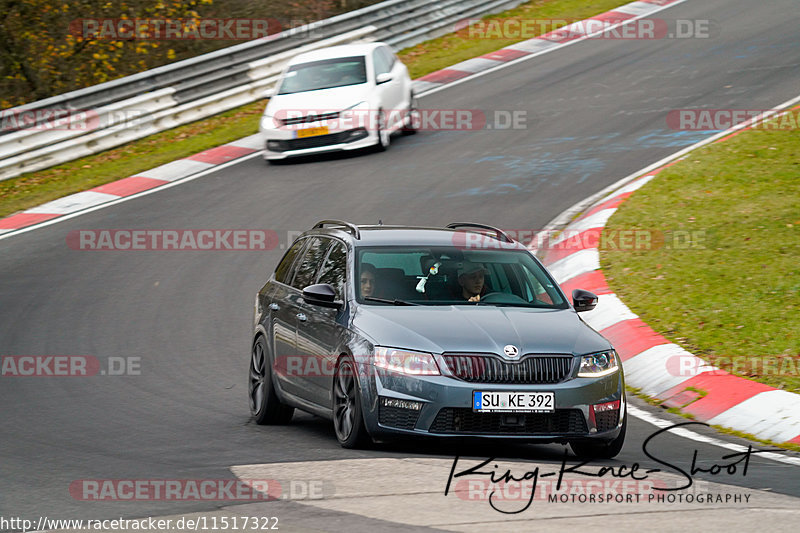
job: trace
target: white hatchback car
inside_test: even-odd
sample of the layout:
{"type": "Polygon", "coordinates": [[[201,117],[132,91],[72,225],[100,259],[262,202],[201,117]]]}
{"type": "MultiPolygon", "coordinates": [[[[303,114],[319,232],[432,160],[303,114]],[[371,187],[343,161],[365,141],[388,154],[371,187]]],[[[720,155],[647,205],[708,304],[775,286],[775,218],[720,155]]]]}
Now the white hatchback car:
{"type": "Polygon", "coordinates": [[[264,158],[268,161],[323,152],[358,149],[372,146],[379,150],[385,150],[389,145],[391,135],[396,132],[413,133],[416,123],[416,105],[407,68],[384,42],[353,44],[330,47],[301,54],[291,60],[283,71],[261,119],[260,130],[265,148],[264,158]]]}

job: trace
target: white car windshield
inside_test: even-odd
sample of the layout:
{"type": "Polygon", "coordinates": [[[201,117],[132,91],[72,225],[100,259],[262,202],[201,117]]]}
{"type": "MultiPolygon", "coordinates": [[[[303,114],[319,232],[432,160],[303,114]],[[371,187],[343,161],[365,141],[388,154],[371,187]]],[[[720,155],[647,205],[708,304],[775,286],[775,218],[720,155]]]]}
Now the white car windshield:
{"type": "Polygon", "coordinates": [[[351,57],[335,58],[299,64],[290,67],[284,77],[278,94],[283,95],[366,83],[367,79],[364,55],[351,57]]]}

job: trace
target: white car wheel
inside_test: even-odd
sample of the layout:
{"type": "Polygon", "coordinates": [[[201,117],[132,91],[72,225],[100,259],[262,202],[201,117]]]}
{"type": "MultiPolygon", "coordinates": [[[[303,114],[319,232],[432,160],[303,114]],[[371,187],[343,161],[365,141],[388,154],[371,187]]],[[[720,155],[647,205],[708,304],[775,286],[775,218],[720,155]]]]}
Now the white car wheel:
{"type": "Polygon", "coordinates": [[[382,152],[387,150],[390,144],[390,132],[386,128],[386,116],[383,110],[379,109],[376,121],[377,138],[378,137],[375,147],[376,151],[382,152]]]}
{"type": "Polygon", "coordinates": [[[402,131],[404,135],[411,135],[417,133],[420,117],[420,113],[418,108],[416,99],[413,93],[411,93],[408,107],[404,121],[404,125],[402,131]]]}

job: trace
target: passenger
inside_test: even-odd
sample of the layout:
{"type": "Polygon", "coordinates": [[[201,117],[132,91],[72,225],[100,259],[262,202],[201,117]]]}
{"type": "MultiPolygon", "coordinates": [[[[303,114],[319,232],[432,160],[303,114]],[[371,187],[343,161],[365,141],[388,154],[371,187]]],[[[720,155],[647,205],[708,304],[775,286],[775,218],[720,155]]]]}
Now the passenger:
{"type": "Polygon", "coordinates": [[[343,72],[339,74],[339,78],[335,86],[343,86],[356,84],[361,82],[360,78],[356,74],[350,70],[343,72]]]}
{"type": "Polygon", "coordinates": [[[467,262],[462,263],[457,272],[458,283],[461,289],[461,297],[467,301],[472,302],[478,302],[485,289],[485,275],[489,272],[482,263],[467,262]]]}
{"type": "Polygon", "coordinates": [[[360,293],[362,297],[375,297],[375,286],[377,274],[377,270],[375,266],[369,263],[362,263],[360,271],[360,293]]]}

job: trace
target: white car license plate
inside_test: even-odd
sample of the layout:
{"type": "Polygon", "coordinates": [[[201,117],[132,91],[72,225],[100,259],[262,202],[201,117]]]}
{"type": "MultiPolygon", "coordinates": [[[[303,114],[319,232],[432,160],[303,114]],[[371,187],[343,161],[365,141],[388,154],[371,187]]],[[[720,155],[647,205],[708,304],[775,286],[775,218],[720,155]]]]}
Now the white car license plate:
{"type": "Polygon", "coordinates": [[[296,130],[296,138],[304,138],[323,135],[327,135],[329,132],[328,126],[322,126],[320,127],[315,127],[296,130]]]}
{"type": "Polygon", "coordinates": [[[475,391],[473,394],[473,410],[479,412],[513,412],[520,413],[551,412],[555,411],[555,394],[552,392],[509,392],[501,391],[489,392],[475,391]]]}

